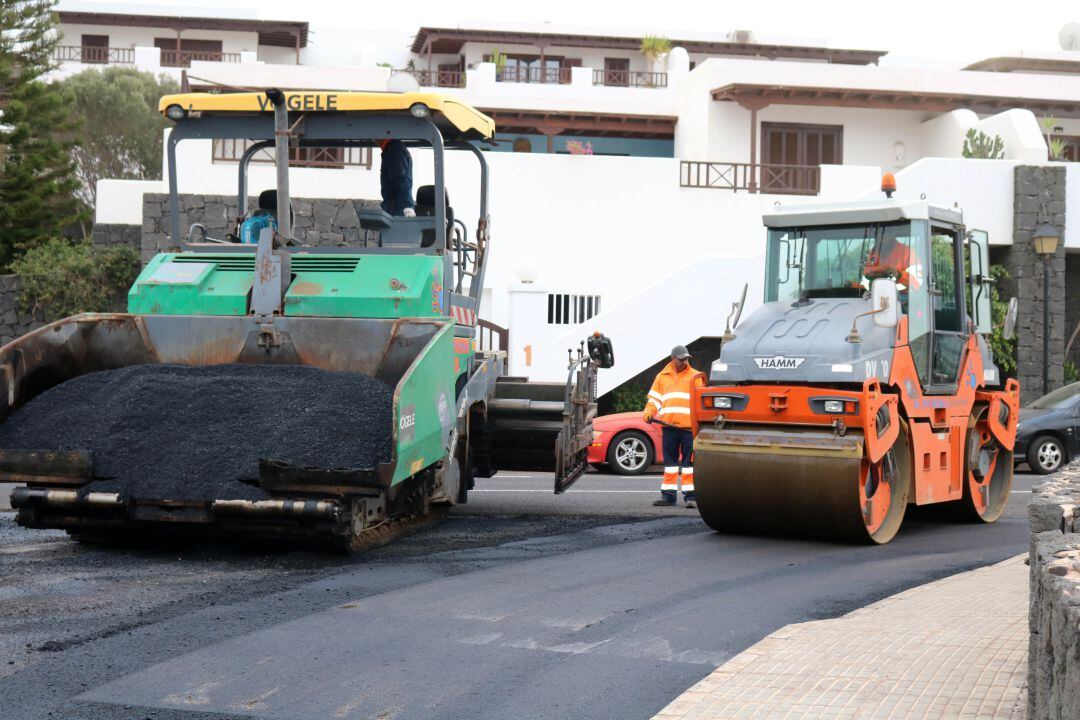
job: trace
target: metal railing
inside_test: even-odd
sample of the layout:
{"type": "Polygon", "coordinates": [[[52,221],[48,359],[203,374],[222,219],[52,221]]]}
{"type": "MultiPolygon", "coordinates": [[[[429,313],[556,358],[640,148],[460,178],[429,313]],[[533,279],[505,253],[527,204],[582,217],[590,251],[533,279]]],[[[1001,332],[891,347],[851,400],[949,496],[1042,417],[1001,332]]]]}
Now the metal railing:
{"type": "Polygon", "coordinates": [[[485,319],[477,319],[477,349],[481,351],[507,351],[509,348],[509,330],[485,319]]]}
{"type": "Polygon", "coordinates": [[[78,62],[90,64],[134,64],[134,48],[120,48],[93,46],[58,46],[55,50],[53,56],[57,62],[78,62]]]}
{"type": "MultiPolygon", "coordinates": [[[[309,147],[290,148],[289,162],[291,167],[339,168],[350,167],[363,167],[370,170],[373,165],[373,153],[370,147],[309,147]]],[[[213,141],[212,161],[217,162],[238,162],[252,142],[247,139],[218,139],[213,141]]],[[[275,161],[272,148],[266,148],[255,153],[250,162],[271,163],[275,161]]]]}
{"type": "Polygon", "coordinates": [[[395,69],[392,73],[407,73],[412,75],[422,87],[441,87],[464,88],[466,77],[464,71],[458,70],[445,70],[395,69]]]}
{"type": "Polygon", "coordinates": [[[806,195],[817,195],[820,191],[820,166],[710,162],[702,161],[681,161],[680,166],[680,186],[690,188],[709,188],[756,193],[806,195]]]}
{"type": "Polygon", "coordinates": [[[496,80],[500,82],[553,84],[568,84],[571,80],[572,67],[547,67],[549,68],[520,66],[504,67],[496,71],[496,80]]]}
{"type": "Polygon", "coordinates": [[[593,69],[593,84],[616,87],[636,87],[663,88],[668,86],[668,74],[664,72],[656,72],[610,69],[593,69]]]}
{"type": "Polygon", "coordinates": [[[227,62],[240,63],[240,53],[230,53],[214,51],[194,51],[169,49],[161,48],[161,65],[169,67],[190,67],[191,61],[227,62]]]}

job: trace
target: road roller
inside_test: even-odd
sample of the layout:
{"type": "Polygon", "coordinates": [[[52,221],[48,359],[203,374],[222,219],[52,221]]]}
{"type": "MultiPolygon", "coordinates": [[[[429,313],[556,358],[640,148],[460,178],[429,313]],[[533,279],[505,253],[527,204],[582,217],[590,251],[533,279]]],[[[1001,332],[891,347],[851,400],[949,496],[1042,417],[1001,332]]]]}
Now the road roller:
{"type": "MultiPolygon", "coordinates": [[[[733,305],[721,352],[692,396],[697,504],[704,522],[719,532],[804,535],[880,544],[891,541],[900,529],[908,505],[949,504],[958,515],[986,524],[1000,517],[1009,498],[1019,401],[1018,381],[1002,377],[985,337],[992,329],[988,233],[965,229],[961,209],[938,207],[925,200],[900,200],[888,194],[881,200],[779,209],[763,217],[767,233],[764,303],[739,325],[742,301],[733,305]]],[[[1004,332],[1011,337],[1016,321],[1015,297],[1004,320],[1004,332]]]]}
{"type": "MultiPolygon", "coordinates": [[[[507,376],[507,349],[477,348],[478,313],[491,241],[488,207],[488,167],[479,145],[495,138],[492,119],[453,98],[422,92],[315,92],[269,89],[259,92],[188,93],[161,98],[160,111],[174,124],[166,143],[169,202],[166,234],[154,240],[164,250],[149,260],[128,293],[127,313],[77,315],[49,324],[0,348],[5,393],[0,396],[0,421],[12,431],[44,394],[71,389],[91,375],[156,364],[172,368],[170,378],[194,376],[188,369],[220,366],[224,375],[256,380],[251,403],[241,399],[226,410],[237,418],[231,427],[209,432],[206,417],[192,417],[183,431],[200,442],[176,442],[149,422],[100,417],[100,433],[120,432],[107,443],[86,435],[77,440],[59,425],[40,433],[0,433],[11,440],[0,448],[0,481],[18,483],[10,498],[23,527],[64,529],[81,539],[169,534],[286,538],[357,551],[427,522],[466,499],[474,480],[511,467],[551,471],[559,493],[584,472],[596,408],[596,371],[614,363],[610,340],[598,333],[584,339],[569,358],[565,377],[551,383],[507,376]],[[430,162],[432,184],[416,188],[415,214],[389,213],[375,201],[358,200],[351,222],[338,221],[347,235],[325,238],[295,218],[289,192],[290,162],[324,156],[340,166],[344,153],[383,146],[430,162]],[[320,412],[314,397],[274,391],[284,376],[269,368],[298,365],[296,376],[361,374],[381,384],[379,424],[364,427],[365,438],[344,423],[312,441],[318,449],[291,456],[270,440],[253,443],[250,437],[305,426],[304,413],[320,412]],[[212,210],[180,198],[176,149],[206,142],[237,144],[244,149],[238,165],[236,209],[229,233],[200,223],[212,210]],[[123,478],[131,466],[101,449],[116,448],[118,453],[152,445],[171,474],[194,453],[224,460],[217,466],[166,485],[148,468],[149,477],[123,478]],[[453,212],[444,174],[450,151],[476,160],[478,218],[470,226],[453,212]],[[248,167],[258,158],[273,159],[276,172],[257,173],[274,181],[252,208],[248,191],[248,167]],[[375,444],[386,453],[351,464],[330,459],[329,449],[375,444]],[[226,470],[241,446],[255,455],[244,469],[226,470]],[[270,419],[244,407],[269,408],[270,419]],[[213,496],[195,490],[213,484],[213,496]]],[[[170,404],[145,391],[139,399],[153,406],[139,417],[187,412],[185,397],[170,404]]],[[[91,401],[64,403],[67,418],[101,412],[91,401]]],[[[192,385],[191,393],[215,393],[214,387],[192,385]]],[[[359,401],[340,410],[344,419],[359,401]]]]}

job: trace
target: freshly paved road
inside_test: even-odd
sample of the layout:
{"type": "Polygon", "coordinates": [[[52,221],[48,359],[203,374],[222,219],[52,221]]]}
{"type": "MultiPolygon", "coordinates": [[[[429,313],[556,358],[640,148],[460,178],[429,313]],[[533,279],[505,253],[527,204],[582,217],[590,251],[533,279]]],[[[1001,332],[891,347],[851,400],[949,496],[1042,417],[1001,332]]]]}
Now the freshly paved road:
{"type": "Polygon", "coordinates": [[[1006,516],[992,526],[954,524],[926,511],[910,514],[897,540],[884,547],[863,547],[777,538],[724,536],[707,531],[694,510],[650,507],[659,480],[588,476],[563,498],[550,495],[550,477],[502,476],[481,483],[469,502],[438,527],[354,559],[218,545],[126,549],[81,547],[54,533],[30,533],[14,527],[9,513],[0,518],[0,717],[205,719],[226,717],[311,718],[647,718],[722,662],[784,624],[838,615],[901,590],[957,571],[998,561],[1026,550],[1025,505],[1033,478],[1020,475],[1006,516]]]}

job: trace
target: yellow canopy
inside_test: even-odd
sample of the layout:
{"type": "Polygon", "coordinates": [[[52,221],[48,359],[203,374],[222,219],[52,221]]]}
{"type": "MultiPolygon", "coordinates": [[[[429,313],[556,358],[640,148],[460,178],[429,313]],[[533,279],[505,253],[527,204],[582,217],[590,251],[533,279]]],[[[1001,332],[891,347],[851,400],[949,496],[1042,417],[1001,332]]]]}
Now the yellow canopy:
{"type": "MultiPolygon", "coordinates": [[[[454,98],[432,93],[420,92],[392,93],[365,92],[303,91],[284,91],[288,108],[297,112],[382,112],[405,111],[419,102],[429,108],[436,125],[442,126],[439,115],[460,133],[492,139],[495,133],[494,120],[454,98]]],[[[189,93],[163,96],[159,103],[159,111],[164,113],[169,106],[177,105],[189,112],[212,113],[236,113],[273,112],[273,106],[264,92],[242,93],[189,93]]]]}

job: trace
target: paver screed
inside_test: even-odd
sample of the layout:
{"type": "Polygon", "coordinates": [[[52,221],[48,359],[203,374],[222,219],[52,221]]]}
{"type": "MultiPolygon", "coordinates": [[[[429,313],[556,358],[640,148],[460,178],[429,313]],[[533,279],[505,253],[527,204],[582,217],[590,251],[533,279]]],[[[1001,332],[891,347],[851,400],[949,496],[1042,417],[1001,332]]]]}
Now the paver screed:
{"type": "Polygon", "coordinates": [[[721,720],[750,718],[765,720],[860,720],[897,719],[1018,720],[1024,716],[1021,695],[1026,676],[1027,648],[1028,572],[1023,555],[998,564],[970,571],[905,591],[838,618],[787,625],[725,663],[662,710],[653,720],[721,720]]]}

